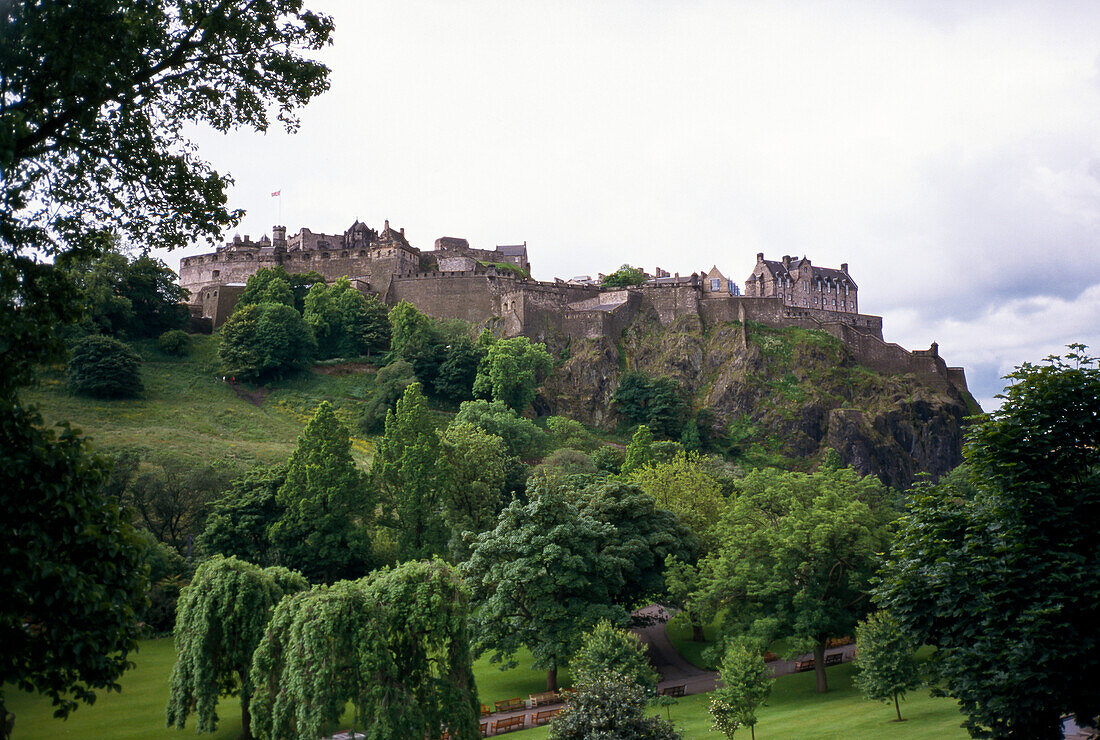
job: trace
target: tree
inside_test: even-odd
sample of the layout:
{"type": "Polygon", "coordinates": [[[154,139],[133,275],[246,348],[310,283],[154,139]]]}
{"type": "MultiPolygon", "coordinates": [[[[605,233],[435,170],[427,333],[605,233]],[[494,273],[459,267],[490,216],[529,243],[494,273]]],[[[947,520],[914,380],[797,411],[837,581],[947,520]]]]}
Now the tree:
{"type": "Polygon", "coordinates": [[[299,574],[287,571],[277,578],[249,562],[217,556],[199,566],[189,586],[184,590],[178,603],[175,633],[176,661],[171,674],[171,693],[167,708],[167,725],[183,729],[189,714],[196,713],[198,732],[216,732],[218,723],[216,709],[219,696],[239,695],[242,719],[242,738],[251,738],[251,700],[254,688],[250,678],[253,654],[263,636],[275,606],[286,594],[306,590],[310,584],[299,574]]]}
{"type": "Polygon", "coordinates": [[[715,728],[732,738],[736,729],[743,725],[749,727],[753,739],[755,739],[756,710],[763,705],[770,693],[775,680],[771,670],[766,664],[757,645],[738,640],[727,647],[719,672],[720,685],[714,691],[710,705],[710,711],[715,721],[715,728]]]}
{"type": "Polygon", "coordinates": [[[853,681],[867,699],[879,701],[893,701],[898,721],[903,721],[900,711],[899,699],[908,691],[918,689],[923,683],[915,657],[916,644],[887,612],[879,611],[869,615],[856,626],[857,651],[856,664],[857,672],[853,681]]]}
{"type": "Polygon", "coordinates": [[[318,353],[321,358],[344,357],[356,357],[387,349],[389,344],[390,326],[384,306],[374,297],[370,301],[344,277],[329,286],[319,283],[312,285],[306,297],[302,317],[313,331],[318,345],[318,353]]]}
{"type": "Polygon", "coordinates": [[[379,370],[375,378],[374,388],[364,407],[359,426],[369,433],[378,433],[384,431],[385,419],[387,414],[392,411],[396,403],[402,396],[407,387],[418,381],[413,368],[409,362],[399,358],[379,370]]]}
{"type": "Polygon", "coordinates": [[[127,398],[140,395],[144,391],[140,373],[140,358],[128,346],[113,338],[93,335],[78,341],[74,347],[68,365],[68,386],[75,393],[100,398],[127,398]]]}
{"type": "Polygon", "coordinates": [[[273,466],[260,465],[252,468],[232,483],[231,488],[220,498],[213,502],[199,541],[200,548],[207,553],[231,556],[263,566],[274,565],[274,560],[269,535],[271,526],[283,516],[284,508],[278,503],[277,492],[286,482],[286,469],[283,465],[273,466]]]}
{"type": "Polygon", "coordinates": [[[725,628],[751,631],[765,643],[778,636],[790,638],[793,650],[813,648],[818,692],[828,689],[824,665],[825,639],[850,633],[869,609],[870,579],[877,567],[877,554],[884,551],[889,540],[888,522],[895,517],[886,489],[872,476],[861,478],[849,468],[820,470],[812,474],[791,473],[770,469],[753,470],[740,484],[719,525],[719,548],[700,562],[700,592],[692,597],[712,610],[725,609],[725,628]]]}
{"type": "Polygon", "coordinates": [[[649,428],[643,424],[637,428],[627,449],[621,471],[622,475],[627,475],[654,463],[652,450],[653,436],[649,428]]]}
{"type": "Polygon", "coordinates": [[[144,254],[132,260],[118,249],[117,240],[111,238],[106,252],[91,259],[76,259],[67,261],[66,275],[81,293],[85,311],[81,326],[87,330],[118,337],[151,337],[168,330],[184,327],[187,323],[186,291],[177,285],[175,273],[161,261],[144,254]]]}
{"type": "Polygon", "coordinates": [[[645,688],[615,673],[599,677],[576,688],[561,711],[552,719],[549,737],[553,740],[588,740],[592,738],[604,740],[677,740],[680,736],[669,722],[659,717],[646,717],[647,692],[645,688]]]}
{"type": "Polygon", "coordinates": [[[527,337],[520,336],[509,339],[497,340],[490,346],[477,374],[473,389],[475,396],[501,401],[517,412],[523,412],[531,403],[535,396],[535,390],[552,368],[553,362],[544,345],[540,343],[532,344],[527,337]]]}
{"type": "Polygon", "coordinates": [[[258,382],[304,369],[315,355],[316,346],[311,332],[296,310],[280,303],[261,303],[237,309],[220,329],[218,352],[224,374],[244,380],[258,382]]]}
{"type": "Polygon", "coordinates": [[[546,427],[555,448],[569,448],[582,450],[589,446],[592,437],[581,423],[567,417],[551,416],[546,419],[546,427]]]}
{"type": "Polygon", "coordinates": [[[207,516],[209,502],[227,485],[225,470],[217,466],[185,467],[148,465],[142,470],[135,470],[124,481],[118,493],[118,502],[134,512],[136,523],[154,535],[157,540],[185,552],[192,537],[199,535],[207,516]]]}
{"type": "Polygon", "coordinates": [[[711,472],[706,469],[697,453],[680,453],[670,462],[661,463],[635,468],[629,475],[629,481],[654,498],[658,506],[674,513],[695,533],[704,549],[709,552],[717,545],[716,526],[726,502],[711,472]]]}
{"type": "MultiPolygon", "coordinates": [[[[56,716],[64,717],[81,702],[93,702],[99,689],[118,690],[118,678],[131,665],[126,656],[135,648],[139,630],[137,619],[144,609],[147,584],[144,563],[147,551],[127,518],[102,488],[109,468],[104,460],[88,456],[83,438],[64,425],[58,434],[43,428],[40,416],[7,398],[0,415],[0,524],[2,553],[0,575],[4,596],[0,616],[0,686],[46,694],[57,708],[56,716]]],[[[0,737],[10,737],[12,716],[6,711],[0,691],[0,737]]]]}
{"type": "Polygon", "coordinates": [[[468,598],[456,573],[440,560],[403,563],[393,570],[382,569],[359,581],[346,581],[294,595],[279,604],[253,660],[252,680],[257,689],[253,703],[254,723],[263,737],[319,738],[323,725],[338,721],[350,701],[354,712],[353,731],[363,724],[367,738],[438,737],[443,727],[457,740],[478,739],[478,701],[472,672],[467,627],[468,598]]]}
{"type": "Polygon", "coordinates": [[[623,264],[618,270],[601,278],[601,285],[605,287],[630,287],[644,284],[646,281],[646,276],[644,272],[641,268],[634,267],[628,264],[623,264]]]}
{"type": "Polygon", "coordinates": [[[503,439],[509,455],[529,460],[538,456],[546,445],[546,434],[528,419],[520,416],[503,401],[495,401],[475,400],[462,403],[453,423],[470,423],[503,439]]]}
{"type": "Polygon", "coordinates": [[[485,349],[471,341],[468,336],[462,335],[452,340],[446,351],[445,358],[439,368],[439,372],[435,382],[435,391],[439,397],[455,402],[463,402],[473,399],[473,389],[479,365],[485,356],[485,349]]]}
{"type": "Polygon", "coordinates": [[[192,343],[190,335],[181,329],[171,329],[162,333],[158,338],[158,348],[166,354],[180,357],[185,356],[190,352],[192,343]]]}
{"type": "Polygon", "coordinates": [[[591,684],[603,675],[616,674],[628,682],[641,686],[649,697],[655,694],[659,676],[650,663],[645,645],[635,633],[616,627],[608,620],[602,620],[584,636],[581,646],[569,663],[574,684],[581,685],[591,684]]]}
{"type": "Polygon", "coordinates": [[[298,310],[295,304],[295,297],[285,268],[281,266],[274,267],[262,267],[248,277],[244,289],[238,299],[235,308],[239,309],[248,306],[264,304],[278,304],[298,310]]]}
{"type": "Polygon", "coordinates": [[[402,300],[390,311],[389,317],[392,329],[391,348],[394,353],[412,364],[418,378],[430,393],[434,388],[434,383],[438,374],[440,365],[445,361],[446,351],[446,342],[434,321],[429,317],[420,312],[413,304],[402,300]]]}
{"type": "Polygon", "coordinates": [[[415,383],[406,388],[393,413],[387,413],[384,435],[378,446],[370,472],[371,483],[378,496],[384,523],[396,531],[400,559],[413,560],[444,553],[447,541],[447,531],[442,512],[448,484],[448,472],[440,464],[441,455],[440,442],[419,384],[415,383]]]}
{"type": "Polygon", "coordinates": [[[619,413],[635,424],[645,424],[657,433],[668,438],[680,437],[689,411],[682,387],[678,381],[664,376],[651,378],[638,371],[627,371],[620,379],[612,399],[612,404],[619,413]]]}
{"type": "MultiPolygon", "coordinates": [[[[612,527],[572,504],[565,493],[545,483],[531,492],[526,505],[515,499],[502,511],[495,528],[476,537],[471,558],[459,567],[470,591],[475,655],[491,650],[493,663],[511,656],[522,646],[530,648],[536,667],[547,670],[547,690],[557,690],[557,670],[578,647],[582,635],[603,618],[623,624],[628,614],[614,599],[625,582],[622,573],[630,564],[618,555],[605,553],[605,547],[613,534],[612,527]]],[[[510,659],[504,667],[515,665],[510,659]]]]}
{"type": "Polygon", "coordinates": [[[365,571],[370,561],[370,544],[367,532],[374,507],[362,474],[355,468],[348,431],[337,419],[328,401],[321,403],[298,439],[297,446],[287,465],[285,482],[277,491],[276,502],[284,511],[268,532],[282,564],[300,571],[312,581],[330,582],[342,578],[353,577],[365,571]]]}
{"type": "Polygon", "coordinates": [[[460,561],[469,553],[463,541],[463,533],[477,534],[492,527],[502,506],[506,456],[503,439],[469,424],[458,423],[450,425],[440,436],[441,459],[448,471],[443,499],[443,512],[452,534],[449,549],[460,561]]]}
{"type": "Polygon", "coordinates": [[[1024,364],[1011,373],[1001,408],[978,421],[970,428],[964,452],[968,468],[933,485],[924,483],[914,489],[875,595],[879,606],[889,611],[916,642],[936,647],[929,665],[937,688],[958,699],[967,718],[966,727],[974,737],[1046,739],[1060,737],[1060,715],[1072,711],[1081,726],[1092,726],[1100,710],[1100,638],[1094,625],[1100,622],[1100,607],[1092,595],[1100,591],[1100,554],[1093,543],[1100,521],[1100,371],[1081,345],[1071,345],[1071,352],[1039,366],[1024,364]]]}

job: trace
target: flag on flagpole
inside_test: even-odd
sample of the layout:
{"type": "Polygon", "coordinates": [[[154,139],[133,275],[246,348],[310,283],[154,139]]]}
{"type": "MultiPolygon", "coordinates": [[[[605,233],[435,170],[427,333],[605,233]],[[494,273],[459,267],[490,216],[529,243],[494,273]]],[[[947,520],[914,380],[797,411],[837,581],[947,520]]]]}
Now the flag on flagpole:
{"type": "Polygon", "coordinates": [[[272,198],[273,197],[277,197],[281,195],[281,190],[279,191],[275,191],[271,193],[272,198]]]}

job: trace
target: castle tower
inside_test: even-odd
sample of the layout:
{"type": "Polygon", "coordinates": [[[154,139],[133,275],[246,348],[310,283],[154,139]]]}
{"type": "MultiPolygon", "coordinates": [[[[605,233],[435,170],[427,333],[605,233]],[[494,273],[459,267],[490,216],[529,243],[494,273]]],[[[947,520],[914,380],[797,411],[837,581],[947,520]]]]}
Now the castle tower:
{"type": "Polygon", "coordinates": [[[272,243],[274,247],[286,247],[286,227],[281,225],[276,225],[272,227],[272,243]]]}

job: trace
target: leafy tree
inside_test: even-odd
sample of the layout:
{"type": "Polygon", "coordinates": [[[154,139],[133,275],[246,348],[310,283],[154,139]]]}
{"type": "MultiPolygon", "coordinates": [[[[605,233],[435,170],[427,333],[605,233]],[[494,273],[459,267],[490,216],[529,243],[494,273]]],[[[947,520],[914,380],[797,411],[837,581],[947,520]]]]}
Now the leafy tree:
{"type": "Polygon", "coordinates": [[[383,523],[396,530],[400,559],[413,560],[443,553],[448,539],[443,510],[448,484],[448,472],[440,464],[440,442],[419,384],[415,383],[406,388],[396,407],[396,413],[387,413],[384,435],[378,446],[370,472],[372,486],[377,491],[383,515],[383,523]]]}
{"type": "Polygon", "coordinates": [[[655,694],[659,676],[650,663],[645,645],[635,633],[617,627],[606,620],[602,620],[584,636],[581,646],[570,662],[570,670],[575,684],[580,685],[590,684],[603,675],[616,674],[627,681],[642,687],[650,697],[655,694]]]}
{"type": "Polygon", "coordinates": [[[635,468],[627,479],[653,498],[660,508],[673,512],[693,531],[706,551],[712,551],[718,543],[715,528],[726,502],[712,474],[705,466],[697,453],[680,453],[672,461],[635,468]]]}
{"type": "Polygon", "coordinates": [[[698,451],[703,447],[698,424],[693,420],[685,424],[681,436],[680,443],[686,451],[698,451]]]}
{"type": "Polygon", "coordinates": [[[680,736],[669,722],[659,717],[646,717],[647,692],[645,688],[617,674],[608,674],[576,688],[561,711],[552,719],[549,736],[553,740],[588,740],[592,738],[611,740],[678,740],[680,736]]]}
{"type": "Polygon", "coordinates": [[[743,641],[736,641],[727,648],[719,670],[719,685],[712,694],[710,711],[715,721],[715,728],[731,739],[739,726],[748,726],[755,739],[756,712],[764,703],[769,695],[775,680],[773,674],[765,662],[758,647],[743,641]]]}
{"type": "Polygon", "coordinates": [[[502,438],[510,455],[529,460],[538,456],[546,445],[546,434],[531,421],[518,415],[515,411],[502,401],[475,400],[462,403],[453,423],[470,423],[502,438]]]}
{"type": "Polygon", "coordinates": [[[379,370],[375,378],[375,387],[365,405],[360,421],[360,426],[369,433],[378,433],[384,431],[386,414],[392,411],[398,399],[402,397],[406,388],[414,383],[418,382],[412,365],[403,359],[397,359],[379,370]]]}
{"type": "Polygon", "coordinates": [[[294,308],[301,314],[304,310],[306,297],[310,289],[317,284],[324,285],[324,277],[312,270],[306,273],[288,273],[284,266],[277,265],[272,267],[261,267],[247,279],[244,290],[236,303],[236,308],[263,303],[280,303],[294,308]]]}
{"type": "Polygon", "coordinates": [[[473,399],[473,389],[479,365],[485,356],[485,350],[477,344],[471,342],[468,336],[463,335],[453,339],[446,350],[445,359],[439,368],[439,372],[435,382],[435,391],[438,396],[454,402],[463,402],[473,399]]]}
{"type": "Polygon", "coordinates": [[[546,426],[554,447],[559,448],[585,449],[589,444],[591,437],[584,425],[570,418],[558,416],[551,416],[546,419],[546,426]]]}
{"type": "Polygon", "coordinates": [[[350,281],[344,276],[330,286],[321,283],[313,284],[306,297],[303,313],[303,318],[313,331],[318,345],[319,356],[323,358],[342,357],[356,357],[384,350],[389,346],[390,326],[385,309],[376,297],[372,302],[351,285],[350,281]]]}
{"type": "Polygon", "coordinates": [[[496,340],[489,348],[484,360],[479,368],[473,389],[475,396],[504,402],[517,412],[522,412],[530,405],[535,396],[535,390],[552,368],[553,362],[544,345],[540,343],[532,344],[527,337],[519,336],[509,339],[496,340]]]}
{"type": "Polygon", "coordinates": [[[678,438],[681,434],[687,417],[688,409],[683,389],[677,381],[664,376],[651,378],[638,371],[629,371],[621,377],[612,398],[612,403],[616,410],[631,422],[637,424],[645,424],[658,434],[670,438],[678,438]]]}
{"type": "Polygon", "coordinates": [[[176,549],[156,540],[154,536],[147,531],[138,530],[138,534],[146,549],[145,563],[148,568],[148,603],[141,616],[146,629],[156,634],[170,634],[175,624],[176,606],[182,588],[186,586],[191,570],[185,560],[176,549]]]}
{"type": "Polygon", "coordinates": [[[601,280],[601,285],[605,287],[630,287],[644,284],[646,281],[646,276],[642,268],[634,267],[628,264],[623,264],[619,269],[612,273],[604,276],[601,280]]]}
{"type": "Polygon", "coordinates": [[[405,562],[393,570],[384,569],[356,582],[345,581],[292,596],[279,604],[264,638],[254,655],[252,676],[257,691],[253,702],[254,722],[262,737],[320,737],[323,725],[338,721],[350,701],[355,715],[353,730],[363,725],[367,738],[437,737],[444,726],[456,740],[478,739],[478,701],[472,672],[467,625],[468,599],[455,572],[442,561],[405,562]]]}
{"type": "Polygon", "coordinates": [[[502,507],[502,494],[505,481],[506,452],[501,438],[469,424],[457,423],[450,426],[440,436],[440,453],[448,472],[443,500],[444,515],[452,534],[449,550],[461,560],[468,554],[462,540],[463,533],[479,533],[495,525],[497,515],[502,507]]]}
{"type": "Polygon", "coordinates": [[[1100,711],[1100,633],[1100,607],[1093,595],[1100,591],[1100,553],[1093,543],[1100,521],[1100,370],[1078,344],[1064,357],[1050,357],[1045,365],[1024,364],[1011,373],[1001,408],[978,420],[970,429],[964,452],[969,469],[934,486],[926,483],[914,488],[875,598],[918,643],[936,647],[930,663],[938,688],[959,700],[971,735],[978,737],[1045,739],[1060,737],[1060,715],[1073,711],[1080,725],[1091,727],[1100,711]]]}
{"type": "MultiPolygon", "coordinates": [[[[0,687],[46,694],[57,708],[56,716],[64,717],[81,702],[94,702],[97,690],[119,690],[118,679],[131,664],[127,659],[138,638],[137,618],[143,610],[147,586],[145,567],[146,549],[126,517],[102,488],[109,468],[104,460],[87,456],[83,438],[64,425],[58,434],[43,428],[41,419],[34,411],[21,408],[13,399],[6,398],[0,412],[0,527],[3,556],[0,571],[4,597],[0,617],[0,687]]],[[[0,690],[0,738],[9,736],[13,716],[6,711],[0,690]]]]}
{"type": "Polygon", "coordinates": [[[916,645],[891,615],[882,610],[869,615],[856,626],[857,651],[856,664],[857,672],[853,681],[867,699],[879,701],[893,701],[898,721],[903,721],[900,711],[899,699],[908,691],[918,689],[923,683],[915,656],[916,645]]]}
{"type": "Polygon", "coordinates": [[[160,260],[143,255],[132,260],[117,249],[117,239],[111,238],[108,251],[92,258],[67,261],[66,274],[81,293],[85,311],[81,327],[91,331],[119,337],[152,337],[170,329],[180,328],[187,325],[186,291],[177,285],[175,273],[160,260]]]}
{"type": "Polygon", "coordinates": [[[140,395],[144,391],[140,373],[140,358],[128,346],[113,338],[95,335],[91,335],[77,342],[73,349],[68,365],[68,386],[75,393],[100,398],[126,398],[140,395]]]}
{"type": "Polygon", "coordinates": [[[233,558],[216,557],[199,566],[190,584],[183,592],[178,606],[175,633],[176,658],[171,677],[171,692],[167,710],[167,725],[183,729],[190,713],[196,713],[199,732],[216,732],[218,723],[216,710],[219,697],[239,695],[242,715],[242,738],[252,738],[250,704],[254,688],[250,679],[253,654],[263,635],[276,604],[287,594],[308,589],[308,583],[301,575],[288,573],[278,580],[253,564],[233,558]]]}
{"type": "Polygon", "coordinates": [[[270,527],[284,515],[284,508],[278,503],[277,492],[286,483],[286,470],[284,466],[272,466],[260,465],[252,468],[232,483],[230,490],[212,504],[199,543],[202,550],[208,553],[234,557],[263,566],[273,565],[274,561],[269,535],[270,527]]]}
{"type": "Polygon", "coordinates": [[[545,458],[534,470],[534,474],[551,477],[574,477],[582,479],[590,478],[596,474],[598,470],[592,458],[583,452],[575,449],[563,448],[555,451],[545,458]]]}
{"type": "Polygon", "coordinates": [[[118,500],[125,507],[133,511],[136,516],[136,523],[154,535],[156,539],[183,552],[186,548],[190,539],[199,534],[206,519],[209,503],[227,484],[225,469],[217,466],[206,466],[190,468],[146,464],[142,470],[134,469],[131,475],[127,476],[118,492],[118,500]]]}
{"type": "Polygon", "coordinates": [[[185,356],[190,352],[191,346],[191,339],[189,335],[181,329],[171,329],[161,334],[158,339],[158,346],[160,350],[166,354],[177,356],[185,356]]]}
{"type": "Polygon", "coordinates": [[[309,328],[295,309],[280,303],[261,303],[236,309],[220,329],[218,354],[225,374],[242,380],[258,382],[304,369],[315,355],[316,344],[309,328]]]}
{"type": "Polygon", "coordinates": [[[850,469],[821,469],[813,474],[790,473],[771,469],[756,469],[743,480],[719,523],[719,548],[700,562],[700,591],[692,598],[715,609],[725,609],[727,629],[749,629],[765,642],[779,636],[791,639],[792,650],[813,648],[818,692],[828,691],[823,657],[827,637],[849,634],[869,609],[870,578],[877,567],[877,556],[889,542],[888,522],[895,516],[886,489],[872,476],[861,478],[850,469]]]}
{"type": "Polygon", "coordinates": [[[611,474],[619,474],[625,459],[625,454],[623,450],[617,447],[605,444],[599,446],[591,455],[592,460],[599,471],[611,474]]]}
{"type": "Polygon", "coordinates": [[[417,376],[428,392],[433,391],[435,382],[440,366],[446,359],[446,341],[435,322],[410,303],[403,300],[390,310],[389,317],[392,328],[391,349],[398,356],[412,364],[417,376]]]}
{"type": "Polygon", "coordinates": [[[653,438],[651,430],[644,424],[637,428],[627,449],[621,471],[623,475],[627,475],[654,463],[652,450],[653,438]]]}
{"type": "Polygon", "coordinates": [[[624,584],[623,571],[630,563],[619,555],[604,552],[613,531],[612,527],[573,505],[565,493],[545,483],[532,491],[526,505],[515,499],[501,513],[495,528],[477,536],[471,558],[459,567],[471,592],[475,655],[491,650],[493,663],[513,655],[521,646],[529,648],[538,667],[547,670],[547,690],[557,690],[557,669],[576,651],[582,635],[603,618],[622,624],[628,614],[614,599],[624,584]]]}
{"type": "Polygon", "coordinates": [[[322,402],[298,439],[297,446],[287,465],[286,480],[276,494],[277,503],[283,508],[282,516],[271,526],[269,536],[283,564],[301,571],[311,580],[329,582],[363,573],[370,560],[370,546],[367,529],[374,508],[364,481],[351,456],[351,445],[347,429],[338,421],[329,402],[322,402]]]}

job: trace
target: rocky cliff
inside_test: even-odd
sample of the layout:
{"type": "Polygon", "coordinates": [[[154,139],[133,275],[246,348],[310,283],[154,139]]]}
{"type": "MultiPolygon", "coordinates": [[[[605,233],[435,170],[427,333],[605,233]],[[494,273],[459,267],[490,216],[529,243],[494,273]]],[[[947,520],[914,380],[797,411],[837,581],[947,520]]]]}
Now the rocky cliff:
{"type": "Polygon", "coordinates": [[[809,466],[827,448],[836,449],[844,462],[863,474],[877,474],[886,484],[906,488],[921,471],[937,477],[960,464],[964,417],[979,410],[970,395],[943,378],[877,373],[858,364],[846,346],[827,333],[797,328],[775,329],[756,324],[722,323],[707,326],[696,316],[681,317],[663,328],[655,314],[637,316],[620,341],[590,340],[568,347],[568,357],[543,386],[541,401],[547,410],[609,429],[621,422],[610,401],[622,372],[633,369],[651,376],[670,376],[680,382],[697,410],[708,408],[715,432],[732,432],[758,448],[809,466]]]}

